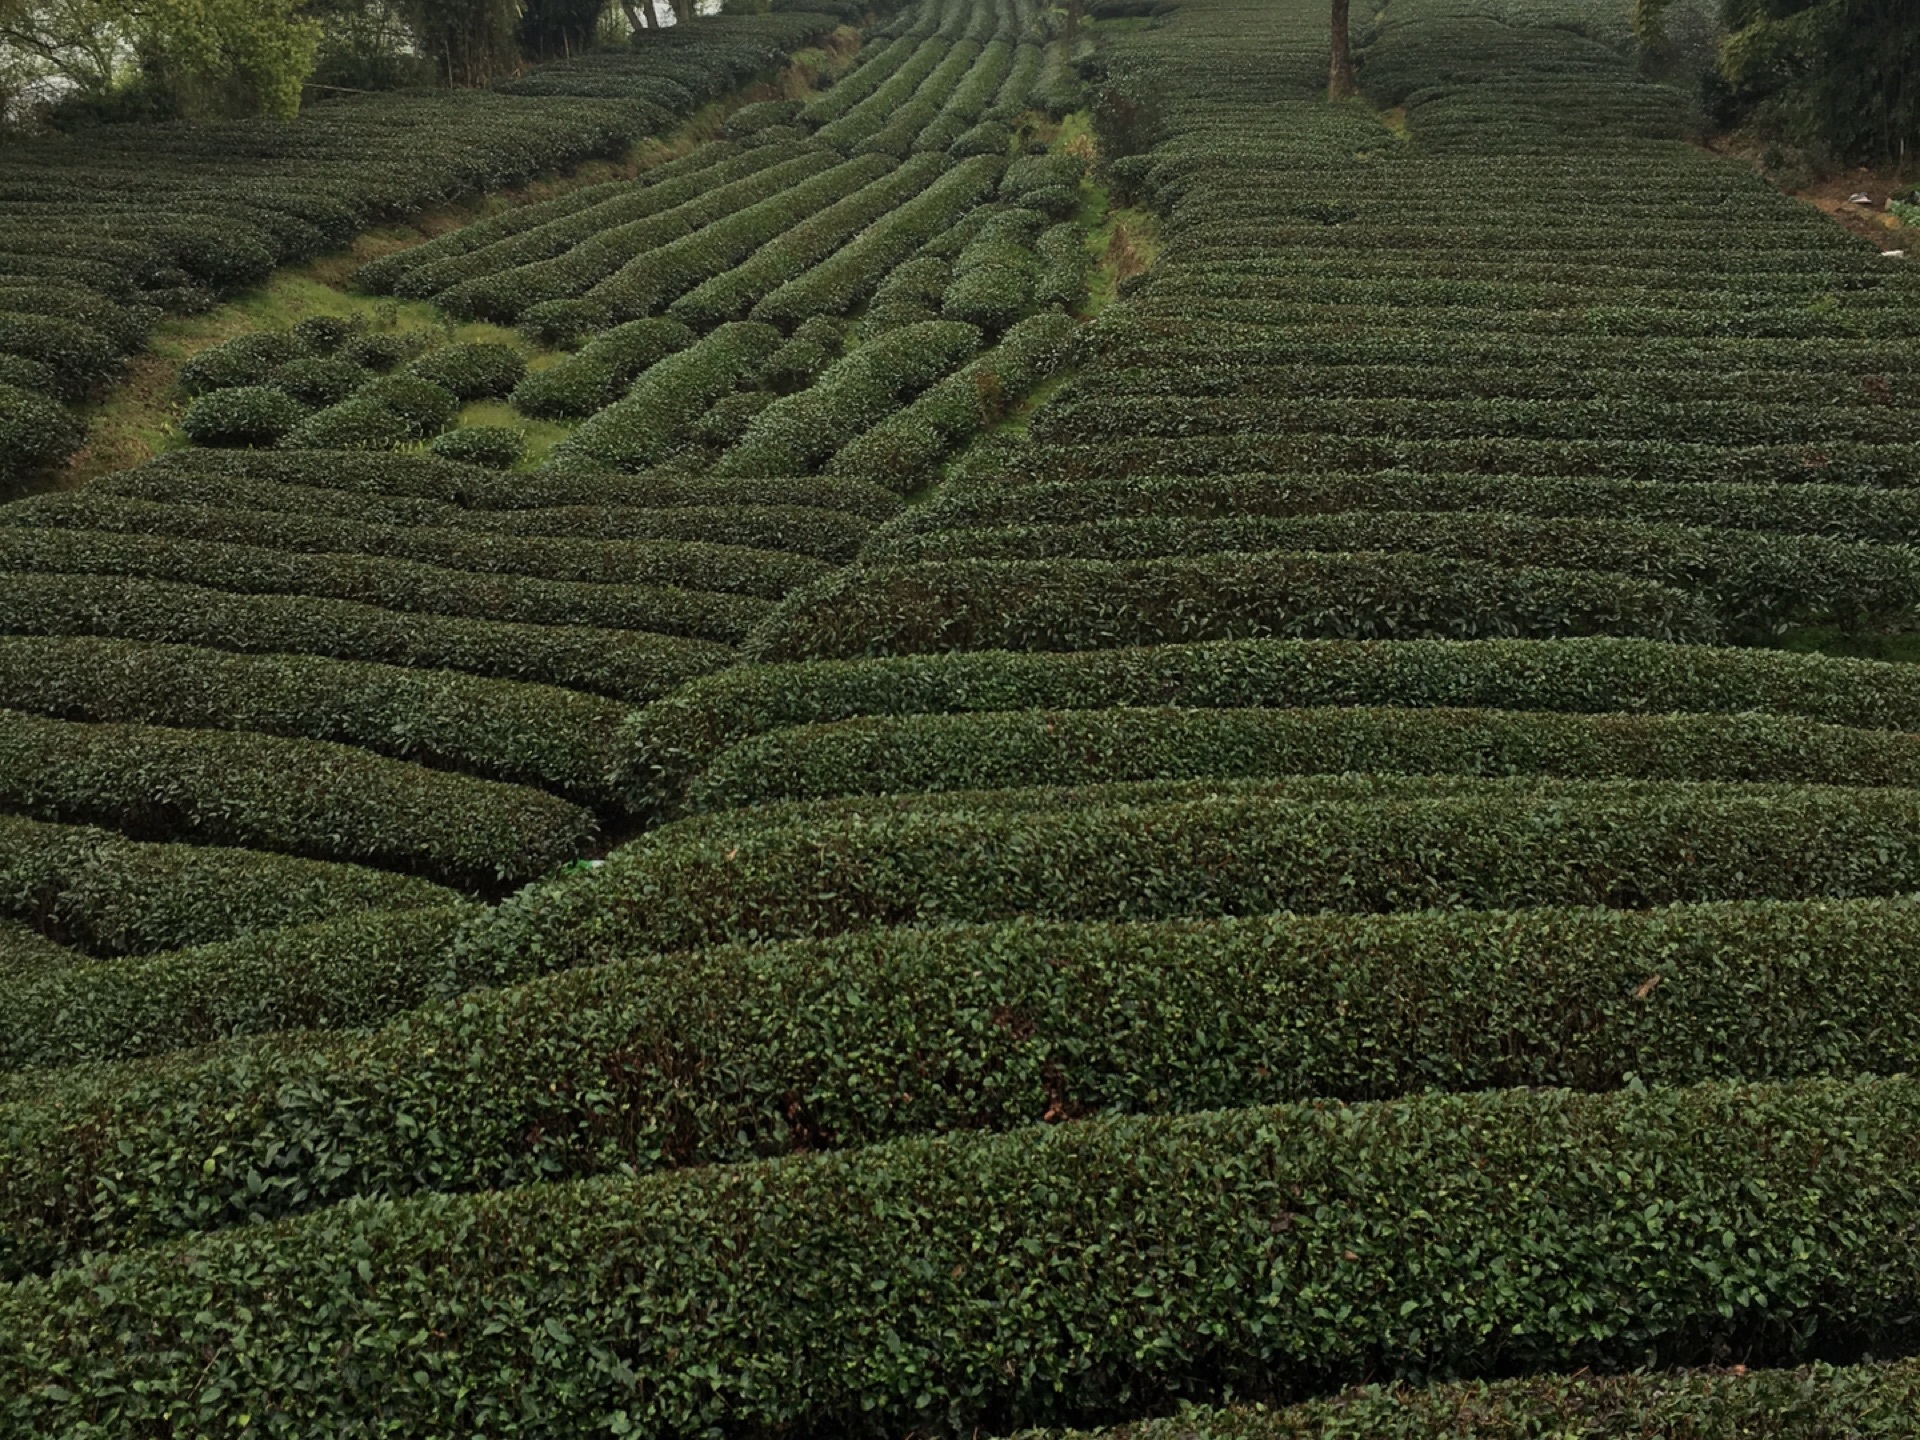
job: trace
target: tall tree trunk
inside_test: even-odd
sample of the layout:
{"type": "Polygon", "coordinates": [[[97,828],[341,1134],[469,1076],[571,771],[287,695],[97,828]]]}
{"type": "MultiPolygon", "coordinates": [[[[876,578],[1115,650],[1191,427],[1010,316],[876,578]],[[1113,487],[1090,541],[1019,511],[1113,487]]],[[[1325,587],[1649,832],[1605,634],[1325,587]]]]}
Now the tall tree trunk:
{"type": "Polygon", "coordinates": [[[635,0],[621,0],[621,6],[629,24],[631,34],[636,37],[645,30],[646,26],[644,21],[636,8],[635,0]]]}
{"type": "Polygon", "coordinates": [[[673,0],[673,8],[677,24],[688,24],[694,19],[694,0],[673,0]]]}
{"type": "Polygon", "coordinates": [[[649,28],[658,30],[661,26],[659,13],[654,0],[642,0],[642,4],[649,28]]]}
{"type": "Polygon", "coordinates": [[[1331,59],[1328,94],[1329,100],[1338,101],[1352,97],[1357,91],[1351,51],[1349,13],[1351,0],[1331,0],[1331,59]]]}

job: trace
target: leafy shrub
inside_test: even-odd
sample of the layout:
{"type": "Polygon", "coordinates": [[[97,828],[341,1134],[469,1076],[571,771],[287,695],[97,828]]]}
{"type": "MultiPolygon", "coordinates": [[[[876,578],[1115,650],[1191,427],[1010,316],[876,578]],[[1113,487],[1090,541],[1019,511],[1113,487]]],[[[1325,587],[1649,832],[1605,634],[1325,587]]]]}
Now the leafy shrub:
{"type": "Polygon", "coordinates": [[[521,413],[540,418],[566,418],[590,415],[614,402],[636,378],[659,361],[693,343],[694,333],[677,320],[658,317],[628,322],[597,334],[579,352],[546,369],[529,372],[512,391],[511,402],[521,413]]]}
{"type": "Polygon", "coordinates": [[[791,338],[770,358],[760,380],[771,390],[788,393],[804,389],[818,379],[841,353],[846,340],[843,323],[833,316],[817,315],[800,323],[791,338]]]}
{"type": "Polygon", "coordinates": [[[1471,709],[1342,708],[1037,710],[861,719],[771,732],[724,751],[690,789],[688,804],[707,811],[785,800],[868,794],[1324,773],[1543,775],[1574,779],[1757,780],[1920,788],[1920,750],[1902,733],[1839,728],[1779,717],[1670,715],[1590,717],[1471,709]]]}
{"type": "Polygon", "coordinates": [[[448,670],[367,664],[302,654],[240,654],[205,648],[74,635],[50,637],[0,635],[0,705],[73,719],[257,732],[345,744],[446,769],[540,786],[597,806],[611,806],[616,730],[627,712],[619,704],[574,691],[481,678],[448,670]]]}
{"type": "Polygon", "coordinates": [[[15,812],[68,823],[111,824],[139,838],[236,845],[324,859],[357,861],[473,887],[523,881],[581,853],[595,838],[594,822],[583,811],[538,791],[434,770],[325,742],[231,732],[72,722],[0,710],[0,803],[15,812]]]}
{"type": "Polygon", "coordinates": [[[955,260],[952,280],[942,298],[941,311],[946,318],[972,324],[989,332],[997,332],[1014,322],[1032,303],[1037,264],[1032,244],[1045,219],[1033,210],[1015,209],[994,214],[955,260]]]}
{"type": "Polygon", "coordinates": [[[385,408],[402,418],[413,437],[422,438],[435,434],[452,422],[460,407],[457,397],[444,387],[414,375],[395,374],[380,377],[365,384],[355,397],[385,408]]]}
{"type": "Polygon", "coordinates": [[[202,351],[188,359],[180,368],[178,382],[185,395],[198,396],[217,390],[256,385],[262,377],[298,356],[294,341],[284,333],[260,331],[246,333],[202,351]]]}
{"type": "Polygon", "coordinates": [[[970,326],[943,322],[930,322],[888,332],[834,363],[811,388],[782,398],[759,414],[740,441],[714,468],[717,475],[793,475],[807,473],[839,444],[886,415],[903,397],[919,392],[978,348],[980,334],[970,326]]]}
{"type": "Polygon", "coordinates": [[[1277,1395],[1418,1365],[1465,1375],[1573,1363],[1600,1369],[1679,1361],[1738,1336],[1753,1364],[1800,1358],[1816,1317],[1842,1308],[1865,1332],[1904,1335],[1916,1261],[1900,1201],[1916,1183],[1909,1140],[1920,1118],[1915,1081],[1895,1078],[1580,1095],[1527,1089],[1348,1106],[1322,1103],[1028,1128],[1007,1136],[942,1138],[667,1177],[360,1206],[135,1253],[113,1264],[111,1286],[81,1267],[0,1295],[10,1336],[4,1389],[19,1429],[52,1434],[85,1422],[89,1394],[125,1383],[124,1423],[155,1429],[215,1386],[224,1406],[281,1406],[291,1425],[338,1430],[377,1402],[445,1432],[474,1414],[510,1416],[524,1428],[578,1433],[646,1400],[641,1423],[654,1433],[687,1433],[724,1414],[746,1428],[825,1431],[865,1421],[894,1430],[1042,1423],[1103,1412],[1117,1393],[1214,1396],[1225,1375],[1237,1390],[1277,1395]],[[537,1312],[556,1346],[621,1356],[621,1365],[502,1366],[501,1348],[537,1312]],[[396,1307],[438,1340],[430,1372],[383,1321],[396,1307]],[[1461,1293],[1475,1294],[1471,1324],[1408,1326],[1416,1313],[1450,1314],[1461,1293]],[[1657,1208],[1658,1226],[1620,1221],[1623,1192],[1657,1208]],[[1605,1298],[1574,1318],[1560,1301],[1593,1285],[1605,1298]],[[367,1365],[343,1383],[333,1355],[350,1344],[367,1365]],[[1537,1281],[1484,1288],[1484,1275],[1519,1271],[1537,1281]],[[757,1383],[774,1355],[784,1383],[757,1383]],[[208,1292],[231,1298],[231,1312],[209,1311],[208,1292]],[[1404,1263],[1416,1228],[1423,1265],[1404,1263]]]}
{"type": "Polygon", "coordinates": [[[940,318],[940,300],[952,278],[952,266],[949,261],[933,256],[920,256],[897,266],[877,288],[864,317],[869,330],[876,333],[901,326],[940,318]]]}
{"type": "Polygon", "coordinates": [[[659,361],[636,380],[625,398],[598,413],[554,448],[557,458],[574,458],[632,471],[665,456],[712,404],[735,389],[751,384],[783,342],[780,332],[765,324],[738,322],[723,325],[689,347],[659,361]]]}
{"type": "Polygon", "coordinates": [[[970,649],[1058,650],[1234,638],[1419,638],[1497,636],[1540,638],[1613,633],[1699,642],[1715,639],[1719,628],[1710,608],[1683,592],[1656,583],[1590,572],[1501,566],[1425,556],[1278,552],[1140,561],[960,561],[865,567],[841,572],[790,596],[748,644],[746,653],[757,659],[835,658],[970,649]]]}
{"type": "Polygon", "coordinates": [[[328,315],[312,315],[299,320],[291,327],[290,339],[302,355],[310,357],[331,356],[358,333],[359,327],[354,320],[344,317],[328,315]]]}
{"type": "Polygon", "coordinates": [[[1715,900],[1782,900],[1905,895],[1920,872],[1920,812],[1910,791],[1811,786],[1433,777],[1350,776],[1172,782],[815,801],[681,820],[613,853],[600,870],[525,888],[477,924],[462,943],[449,984],[459,991],[630,954],[742,940],[837,934],[881,925],[1038,919],[1162,918],[1302,912],[1378,913],[1418,909],[1598,905],[1627,909],[1715,900]]]}
{"type": "Polygon", "coordinates": [[[391,450],[415,437],[415,428],[405,417],[372,395],[358,394],[307,416],[282,437],[281,447],[298,450],[391,450]]]}
{"type": "Polygon", "coordinates": [[[242,594],[150,579],[0,571],[0,595],[9,632],[36,635],[105,635],[124,639],[209,646],[245,652],[292,652],[397,665],[463,670],[475,675],[568,687],[629,701],[654,698],[689,678],[732,660],[734,652],[720,644],[643,632],[483,620],[426,612],[405,612],[309,594],[242,594]]]}
{"type": "Polygon", "coordinates": [[[1552,641],[1243,641],[1054,653],[986,652],[791,665],[735,667],[700,679],[633,714],[625,729],[634,807],[673,812],[690,780],[731,744],[783,727],[825,724],[855,717],[1124,706],[1237,707],[1332,706],[1464,707],[1558,713],[1754,712],[1839,725],[1902,731],[1920,729],[1920,675],[1872,662],[1764,651],[1683,647],[1636,640],[1596,638],[1552,641]]]}
{"type": "Polygon", "coordinates": [[[301,422],[308,410],[296,399],[279,389],[266,386],[244,386],[205,392],[193,401],[182,418],[181,429],[196,444],[212,446],[266,446],[274,444],[301,422]]]}
{"type": "MultiPolygon", "coordinates": [[[[1686,906],[1648,912],[1589,910],[1292,916],[1176,923],[949,926],[617,961],[397,1017],[377,1032],[294,1046],[231,1045],[154,1066],[79,1074],[16,1101],[5,1146],[13,1183],[0,1200],[0,1276],[66,1262],[82,1249],[126,1248],[190,1231],[279,1219],[353,1196],[492,1188],[616,1170],[738,1163],[825,1145],[839,1150],[938,1131],[1021,1128],[1043,1115],[1175,1114],[1245,1104],[1551,1085],[1593,1090],[1687,1081],[1704,1072],[1750,1080],[1897,1069],[1913,1026],[1916,960],[1911,901],[1686,906]],[[1781,1048],[1761,1018],[1790,1005],[1817,1041],[1781,1048]],[[869,1076],[924,1067],[910,1095],[876,1091],[869,1076]],[[170,1163],[184,1146],[214,1157],[212,1169],[170,1163]]],[[[332,934],[445,932],[442,911],[334,922],[332,934]]],[[[6,1003],[12,1033],[85,977],[79,974],[6,1003]]],[[[249,997],[304,981],[281,971],[232,986],[249,997]]]]}
{"type": "Polygon", "coordinates": [[[343,361],[322,357],[306,357],[287,362],[269,373],[268,384],[306,406],[327,407],[343,401],[366,381],[366,372],[343,361]]]}
{"type": "Polygon", "coordinates": [[[428,449],[442,458],[504,471],[517,463],[525,451],[525,437],[521,431],[509,427],[465,426],[444,432],[429,442],[428,449]]]}
{"type": "Polygon", "coordinates": [[[736,392],[722,397],[691,427],[690,437],[698,443],[716,449],[723,449],[739,441],[752,423],[778,397],[767,391],[757,390],[736,392]]]}
{"type": "Polygon", "coordinates": [[[412,338],[392,333],[359,334],[345,341],[335,352],[335,357],[344,362],[366,370],[381,372],[392,371],[417,352],[418,342],[412,338]]]}
{"type": "Polygon", "coordinates": [[[583,336],[600,325],[599,309],[580,300],[564,299],[541,302],[523,311],[516,321],[516,328],[530,343],[547,348],[571,349],[579,344],[583,336]]]}
{"type": "Polygon", "coordinates": [[[1051,226],[1042,232],[1035,244],[1038,271],[1034,281],[1033,300],[1039,306],[1057,306],[1069,312],[1079,310],[1086,298],[1088,277],[1092,262],[1082,230],[1077,224],[1068,223],[1051,226]]]}
{"type": "Polygon", "coordinates": [[[137,842],[107,831],[0,815],[0,907],[62,943],[102,956],[145,953],[204,943],[367,910],[413,908],[451,903],[452,892],[418,878],[243,849],[137,842]]]}
{"type": "Polygon", "coordinates": [[[918,399],[898,410],[840,448],[825,467],[828,473],[866,476],[903,492],[925,479],[942,454],[998,421],[1008,408],[1048,376],[1066,358],[1078,330],[1075,323],[1063,316],[1049,313],[1016,323],[997,346],[926,390],[918,399]]]}
{"type": "Polygon", "coordinates": [[[54,465],[79,446],[85,433],[81,422],[52,399],[0,381],[0,475],[24,476],[54,465]]]}
{"type": "Polygon", "coordinates": [[[376,1024],[427,999],[448,945],[474,910],[444,891],[409,909],[374,910],[284,926],[137,958],[75,964],[9,991],[0,1002],[0,1067],[68,1066],[162,1055],[233,1037],[293,1030],[338,1030],[376,1024]]]}
{"type": "Polygon", "coordinates": [[[526,370],[524,358],[509,346],[491,342],[446,344],[412,362],[408,369],[413,376],[433,383],[462,402],[508,395],[520,381],[526,370]]]}

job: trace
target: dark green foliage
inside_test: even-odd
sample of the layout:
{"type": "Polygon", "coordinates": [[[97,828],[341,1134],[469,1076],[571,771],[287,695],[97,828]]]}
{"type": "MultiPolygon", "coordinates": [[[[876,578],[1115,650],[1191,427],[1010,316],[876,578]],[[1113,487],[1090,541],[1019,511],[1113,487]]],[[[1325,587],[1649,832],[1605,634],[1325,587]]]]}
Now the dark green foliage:
{"type": "Polygon", "coordinates": [[[418,349],[415,338],[395,334],[375,333],[354,336],[343,343],[335,353],[337,359],[364,369],[379,372],[390,371],[407,360],[418,349]]]}
{"type": "Polygon", "coordinates": [[[53,399],[0,381],[0,481],[21,480],[57,463],[80,444],[84,432],[81,423],[53,399]]]}
{"type": "Polygon", "coordinates": [[[729,323],[651,367],[633,384],[625,398],[603,410],[555,447],[556,458],[581,460],[627,470],[638,469],[665,456],[717,399],[752,382],[783,342],[780,333],[768,324],[729,323]]]}
{"type": "Polygon", "coordinates": [[[1316,638],[1549,637],[1609,634],[1710,643],[1720,628],[1710,609],[1691,595],[1657,583],[1591,572],[1499,566],[1425,556],[1274,552],[1125,562],[1073,560],[932,562],[850,569],[796,593],[755,633],[746,650],[752,659],[777,660],[923,653],[970,649],[1061,650],[1201,640],[1272,637],[1316,638]]]}
{"type": "MultiPolygon", "coordinates": [[[[803,1149],[856,1147],[902,1136],[1118,1113],[1171,1113],[1308,1098],[1377,1099],[1427,1090],[1558,1084],[1590,1090],[1711,1077],[1758,1079],[1898,1068],[1913,1054],[1919,961],[1909,901],[1693,906],[1644,913],[1598,910],[1296,917],[1167,924],[950,927],[619,961],[399,1017],[375,1034],[296,1044],[238,1045],[153,1067],[82,1073],[27,1091],[0,1118],[7,1173],[0,1275],[40,1269],[77,1252],[304,1212],[352,1195],[474,1190],[595,1173],[739,1162],[803,1149]],[[213,1154],[213,1169],[174,1163],[185,1150],[213,1154]],[[909,1095],[877,1082],[884,1075],[915,1075],[909,1095]],[[1772,1032],[1783,1016],[1794,1017],[1791,1040],[1772,1032]]],[[[334,932],[395,928],[385,918],[330,926],[334,932]]]]}
{"type": "Polygon", "coordinates": [[[267,383],[305,405],[317,407],[329,406],[344,400],[366,381],[366,371],[334,358],[313,356],[292,360],[270,372],[267,383]]]}
{"type": "Polygon", "coordinates": [[[803,389],[812,384],[841,354],[845,339],[845,327],[836,317],[817,315],[801,322],[788,341],[777,350],[762,373],[761,380],[771,390],[787,393],[803,389]]]}
{"type": "Polygon", "coordinates": [[[1164,705],[1191,708],[1318,706],[1472,707],[1572,714],[1692,712],[1727,715],[1748,712],[1889,731],[1920,730],[1920,673],[1899,666],[1761,651],[1712,649],[1598,638],[1554,641],[1247,641],[1056,654],[980,653],[731,668],[703,678],[634,714],[625,731],[637,804],[673,810],[689,780],[732,744],[785,727],[827,724],[856,717],[1164,705]]]}
{"type": "Polygon", "coordinates": [[[1058,306],[1069,312],[1078,311],[1086,299],[1087,279],[1093,263],[1080,225],[1068,223],[1051,226],[1042,232],[1035,244],[1038,267],[1034,282],[1033,299],[1041,307],[1058,306]]]}
{"type": "Polygon", "coordinates": [[[1902,895],[1920,884],[1920,806],[1914,791],[1729,784],[1362,776],[1177,782],[808,802],[682,821],[617,851],[593,874],[529,887],[508,900],[467,938],[448,983],[456,991],[635,953],[762,937],[826,935],[890,924],[995,921],[1024,915],[1066,920],[1308,912],[1601,904],[1625,908],[1714,900],[1902,895]]]}
{"type": "Polygon", "coordinates": [[[252,596],[329,597],[342,601],[377,604],[391,611],[556,627],[589,627],[737,641],[771,608],[767,599],[669,586],[628,585],[510,574],[496,575],[373,554],[278,549],[263,545],[82,529],[0,526],[0,569],[184,582],[252,596]]]}
{"type": "Polygon", "coordinates": [[[397,665],[458,670],[481,676],[563,686],[630,701],[656,698],[691,677],[731,661],[734,652],[716,643],[641,632],[480,620],[423,612],[399,612],[372,605],[307,595],[243,594],[142,578],[0,572],[0,629],[17,635],[104,635],[130,640],[198,645],[240,652],[288,652],[397,665]]]}
{"type": "Polygon", "coordinates": [[[806,474],[847,440],[881,420],[902,401],[924,389],[977,350],[981,336],[972,326],[947,322],[930,322],[889,331],[834,363],[811,388],[776,401],[756,418],[738,443],[716,465],[714,474],[725,476],[773,476],[806,474]]]}
{"type": "Polygon", "coordinates": [[[879,285],[864,317],[869,331],[876,332],[939,318],[941,298],[952,279],[951,263],[936,256],[921,256],[895,267],[879,285]]]}
{"type": "Polygon", "coordinates": [[[299,320],[291,327],[290,338],[303,355],[311,357],[332,356],[357,333],[358,325],[354,320],[344,317],[328,315],[312,315],[299,320]]]}
{"type": "Polygon", "coordinates": [[[1908,1339],[1916,1262],[1901,1200],[1915,1185],[1916,1084],[1899,1079],[1574,1096],[1562,1091],[1507,1091],[1356,1106],[1309,1104],[932,1140],[678,1176],[339,1208],[288,1226],[253,1228],[126,1257],[103,1279],[80,1268],[0,1293],[10,1423],[24,1433],[57,1433],[83,1421],[100,1386],[115,1384],[118,1423],[142,1428],[270,1406],[308,1430],[352,1425],[374,1405],[400,1409],[421,1429],[580,1433],[616,1412],[635,1435],[734,1430],[997,1429],[1234,1390],[1281,1395],[1371,1375],[1688,1361],[1732,1342],[1753,1362],[1800,1359],[1817,1316],[1893,1347],[1908,1339]],[[364,1368],[342,1371],[333,1357],[349,1344],[364,1368]]]}
{"type": "Polygon", "coordinates": [[[942,298],[941,311],[946,318],[972,324],[990,332],[998,332],[1019,317],[1031,304],[1038,265],[1032,245],[1045,217],[1030,209],[1011,209],[994,214],[954,261],[953,277],[942,298]]]}
{"type": "Polygon", "coordinates": [[[412,438],[425,438],[437,433],[451,423],[458,411],[458,398],[445,387],[411,374],[392,374],[370,381],[357,392],[355,399],[383,407],[401,418],[412,438]]]}
{"type": "Polygon", "coordinates": [[[102,956],[146,953],[211,942],[367,910],[413,908],[451,903],[452,893],[424,880],[359,867],[238,849],[136,842],[110,831],[53,824],[0,815],[0,909],[62,943],[102,956]]]}
{"type": "Polygon", "coordinates": [[[417,437],[416,427],[404,416],[372,395],[358,395],[310,414],[282,437],[282,448],[301,450],[315,449],[380,451],[393,449],[417,437]]]}
{"type": "Polygon", "coordinates": [[[1801,720],[1747,715],[1576,716],[1481,709],[1166,709],[1041,710],[879,718],[778,730],[723,752],[692,788],[687,801],[694,810],[718,810],[773,801],[845,795],[1321,773],[1543,775],[1567,778],[1785,781],[1920,788],[1920,742],[1903,733],[1839,728],[1801,720]]]}
{"type": "Polygon", "coordinates": [[[245,386],[204,392],[191,403],[181,421],[181,429],[193,443],[212,446],[271,446],[295,427],[308,412],[306,406],[282,389],[263,386],[245,386]]]}
{"type": "Polygon", "coordinates": [[[1328,1399],[1280,1409],[1187,1409],[1176,1418],[1142,1421],[1102,1430],[1028,1432],[1022,1440],[1337,1440],[1374,1440],[1381,1436],[1468,1434],[1487,1440],[1527,1440],[1546,1432],[1627,1435],[1685,1435],[1691,1440],[1727,1440],[1833,1434],[1897,1434],[1920,1409],[1920,1364],[1908,1361],[1837,1366],[1820,1362],[1801,1369],[1731,1369],[1610,1376],[1587,1374],[1431,1385],[1367,1385],[1328,1399]]]}
{"type": "Polygon", "coordinates": [[[1010,328],[998,344],[840,448],[825,467],[827,473],[868,477],[904,493],[926,479],[942,455],[993,425],[1067,359],[1079,327],[1062,315],[1031,316],[1010,328]]]}
{"type": "Polygon", "coordinates": [[[0,807],[60,822],[111,825],[136,838],[234,845],[330,860],[356,861],[470,887],[489,887],[531,879],[592,847],[597,831],[589,814],[538,791],[383,758],[347,745],[227,731],[71,722],[0,709],[0,807]]]}
{"type": "Polygon", "coordinates": [[[527,415],[542,418],[566,418],[590,415],[617,400],[638,377],[657,362],[693,343],[693,332],[676,320],[659,317],[628,322],[596,334],[581,350],[551,367],[529,372],[517,385],[510,396],[514,408],[527,415]]]}
{"type": "Polygon", "coordinates": [[[434,454],[446,459],[498,470],[509,469],[521,459],[525,448],[525,437],[521,431],[509,427],[466,426],[444,432],[429,442],[428,449],[434,454]]]}
{"type": "Polygon", "coordinates": [[[578,692],[481,678],[442,669],[410,669],[295,654],[236,654],[220,650],[80,636],[43,637],[0,635],[0,705],[78,720],[139,723],[211,730],[245,730],[347,744],[445,769],[543,786],[599,806],[609,804],[622,705],[578,692]]]}
{"type": "Polygon", "coordinates": [[[828,258],[771,292],[753,307],[752,319],[792,326],[816,314],[843,314],[869,296],[891,269],[949,226],[993,189],[1004,163],[996,157],[982,156],[959,163],[913,199],[901,205],[828,258]]]}
{"type": "MultiPolygon", "coordinates": [[[[407,909],[375,909],[359,914],[263,929],[258,933],[143,957],[77,963],[40,974],[0,995],[0,1069],[65,1066],[169,1054],[237,1036],[287,1031],[352,1029],[378,1023],[427,999],[448,943],[475,911],[444,891],[407,909]]],[[[10,1088],[16,1093],[32,1093],[32,1077],[17,1077],[10,1088]]]]}
{"type": "MultiPolygon", "coordinates": [[[[448,344],[432,351],[411,363],[409,370],[412,375],[431,382],[463,402],[508,395],[519,384],[526,370],[525,361],[519,353],[509,346],[490,342],[448,344]]],[[[381,388],[377,383],[370,390],[379,395],[381,388]]]]}
{"type": "MultiPolygon", "coordinates": [[[[217,390],[260,383],[261,377],[300,355],[294,339],[280,332],[257,331],[244,334],[199,352],[180,366],[179,385],[187,395],[200,395],[217,390]]],[[[361,364],[350,355],[342,355],[348,363],[361,364]]],[[[377,337],[365,337],[368,342],[377,337]]]]}

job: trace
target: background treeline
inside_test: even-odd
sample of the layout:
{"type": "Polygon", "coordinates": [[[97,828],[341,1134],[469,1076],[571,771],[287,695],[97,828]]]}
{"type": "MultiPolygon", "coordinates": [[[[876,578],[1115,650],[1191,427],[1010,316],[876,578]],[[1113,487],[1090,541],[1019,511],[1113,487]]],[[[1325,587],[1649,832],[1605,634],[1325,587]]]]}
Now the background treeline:
{"type": "Polygon", "coordinates": [[[597,44],[623,43],[632,32],[672,25],[720,9],[719,0],[0,0],[0,123],[71,126],[103,120],[296,112],[303,98],[331,89],[364,90],[423,84],[484,85],[532,61],[574,55],[597,44]]]}
{"type": "Polygon", "coordinates": [[[1816,164],[1897,162],[1905,165],[1920,157],[1920,6],[1909,0],[1634,0],[1633,19],[1639,38],[1655,58],[1698,72],[1709,118],[1723,128],[1749,128],[1759,139],[1805,152],[1816,164]]]}

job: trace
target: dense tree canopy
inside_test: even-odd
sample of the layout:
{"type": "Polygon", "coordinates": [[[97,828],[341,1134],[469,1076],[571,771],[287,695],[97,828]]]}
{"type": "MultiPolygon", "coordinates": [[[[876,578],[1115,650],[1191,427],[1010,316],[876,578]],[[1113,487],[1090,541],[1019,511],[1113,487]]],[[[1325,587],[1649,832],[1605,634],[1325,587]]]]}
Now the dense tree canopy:
{"type": "MultiPolygon", "coordinates": [[[[1798,144],[1818,147],[1841,159],[1868,160],[1909,157],[1920,149],[1920,7],[1907,0],[1720,0],[1720,18],[1724,28],[1713,88],[1730,118],[1752,119],[1763,131],[1798,144]]],[[[1661,42],[1673,0],[1635,0],[1635,25],[1644,41],[1661,42]]]]}

